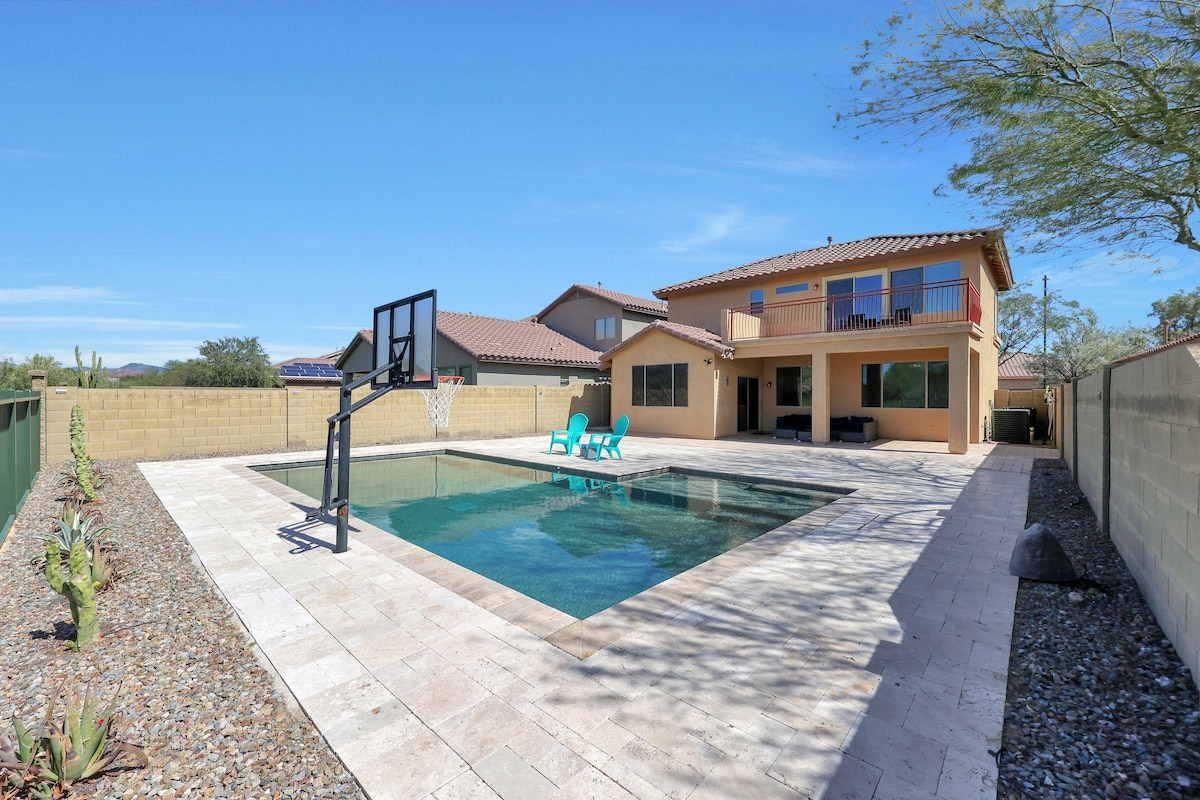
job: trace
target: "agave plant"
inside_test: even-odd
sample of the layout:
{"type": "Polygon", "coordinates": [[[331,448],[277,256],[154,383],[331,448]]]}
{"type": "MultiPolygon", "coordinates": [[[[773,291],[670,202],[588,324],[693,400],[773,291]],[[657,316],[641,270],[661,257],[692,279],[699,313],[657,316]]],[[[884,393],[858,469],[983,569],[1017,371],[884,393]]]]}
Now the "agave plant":
{"type": "Polygon", "coordinates": [[[15,741],[0,736],[0,775],[10,786],[22,789],[39,800],[64,797],[73,783],[86,780],[117,766],[122,758],[132,758],[140,768],[149,764],[145,753],[135,745],[113,741],[114,729],[119,717],[115,701],[101,710],[90,686],[82,695],[76,689],[65,692],[65,709],[61,724],[54,719],[58,697],[64,693],[61,683],[49,703],[45,722],[39,730],[33,731],[14,718],[15,741]]]}
{"type": "Polygon", "coordinates": [[[100,514],[95,511],[90,511],[84,515],[76,505],[64,504],[61,514],[54,519],[56,529],[49,533],[36,534],[42,541],[57,541],[62,552],[68,552],[76,542],[83,542],[87,550],[92,550],[93,546],[102,540],[107,544],[115,541],[106,535],[112,532],[110,526],[104,525],[100,514]]]}

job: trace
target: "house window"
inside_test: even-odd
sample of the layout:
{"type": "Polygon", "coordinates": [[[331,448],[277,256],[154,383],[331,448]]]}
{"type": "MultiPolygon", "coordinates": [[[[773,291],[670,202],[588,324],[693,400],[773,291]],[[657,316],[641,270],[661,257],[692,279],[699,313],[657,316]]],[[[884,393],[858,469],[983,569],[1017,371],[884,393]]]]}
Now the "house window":
{"type": "Polygon", "coordinates": [[[812,403],[812,369],[810,365],[790,367],[777,367],[776,372],[775,388],[776,392],[776,406],[783,406],[810,407],[812,403]]]}
{"type": "Polygon", "coordinates": [[[595,339],[600,340],[616,338],[616,316],[610,316],[608,317],[595,319],[595,339]]]}
{"type": "Polygon", "coordinates": [[[865,408],[949,408],[949,370],[947,361],[929,362],[903,362],[876,364],[863,364],[862,369],[862,386],[861,405],[865,408]]]}
{"type": "Polygon", "coordinates": [[[898,309],[908,308],[911,313],[927,313],[960,310],[961,301],[958,287],[929,287],[929,285],[950,281],[955,281],[961,278],[961,262],[955,261],[908,269],[892,271],[890,277],[892,291],[891,306],[894,315],[898,309]],[[915,287],[906,292],[905,287],[915,287]]]}
{"type": "Polygon", "coordinates": [[[750,293],[750,314],[762,314],[764,310],[764,305],[765,299],[763,290],[752,290],[750,293]]]}
{"type": "Polygon", "coordinates": [[[560,371],[560,386],[568,386],[570,383],[570,373],[568,369],[564,369],[560,371]]]}
{"type": "Polygon", "coordinates": [[[439,376],[460,376],[464,378],[463,384],[472,384],[473,368],[471,365],[458,365],[460,366],[440,367],[438,371],[439,376]]]}
{"type": "Polygon", "coordinates": [[[665,406],[686,407],[688,403],[688,366],[685,362],[680,364],[638,365],[632,367],[632,406],[665,406]]]}
{"type": "Polygon", "coordinates": [[[806,291],[810,288],[808,282],[775,288],[775,292],[777,295],[800,292],[806,291]]]}

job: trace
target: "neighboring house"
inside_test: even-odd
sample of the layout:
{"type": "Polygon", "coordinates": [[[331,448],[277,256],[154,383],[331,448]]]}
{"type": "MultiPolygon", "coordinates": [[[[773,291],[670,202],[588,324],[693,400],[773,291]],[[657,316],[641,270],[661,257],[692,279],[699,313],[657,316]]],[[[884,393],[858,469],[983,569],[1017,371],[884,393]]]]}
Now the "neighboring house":
{"type": "Polygon", "coordinates": [[[569,288],[536,316],[535,320],[585,345],[604,351],[627,339],[657,320],[667,320],[667,303],[660,300],[642,298],[605,289],[601,287],[576,284],[569,288]]]}
{"type": "Polygon", "coordinates": [[[969,443],[982,440],[984,420],[997,385],[998,338],[996,334],[998,295],[1014,284],[1001,230],[981,230],[874,237],[778,256],[658,289],[654,295],[669,302],[669,322],[651,325],[607,351],[602,362],[612,370],[612,415],[629,414],[634,431],[706,438],[773,429],[777,415],[811,414],[813,442],[829,442],[831,417],[870,416],[876,419],[880,437],[948,442],[949,452],[965,453],[969,443]]]}
{"type": "Polygon", "coordinates": [[[342,373],[335,365],[341,350],[334,353],[318,357],[302,357],[290,359],[273,365],[278,370],[286,387],[299,386],[339,386],[342,382],[342,373]]]}
{"type": "MultiPolygon", "coordinates": [[[[586,346],[540,323],[529,320],[516,321],[438,310],[437,315],[436,367],[440,376],[462,375],[470,385],[567,385],[574,382],[595,380],[600,367],[600,351],[586,346]]],[[[359,332],[335,364],[351,380],[370,371],[373,345],[373,331],[365,330],[359,332]]]]}
{"type": "Polygon", "coordinates": [[[1039,388],[1041,376],[1029,371],[1028,364],[1033,354],[1018,351],[998,366],[998,388],[1010,390],[1030,390],[1039,388]]]}

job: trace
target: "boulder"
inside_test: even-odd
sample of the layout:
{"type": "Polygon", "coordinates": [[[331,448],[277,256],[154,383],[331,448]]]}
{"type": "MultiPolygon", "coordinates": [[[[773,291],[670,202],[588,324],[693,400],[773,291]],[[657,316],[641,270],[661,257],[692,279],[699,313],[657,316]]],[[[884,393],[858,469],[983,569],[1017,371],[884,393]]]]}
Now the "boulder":
{"type": "Polygon", "coordinates": [[[1009,567],[1010,573],[1019,577],[1046,582],[1063,583],[1072,581],[1078,578],[1078,574],[1064,550],[1053,534],[1042,523],[1035,523],[1024,531],[1018,538],[1011,557],[1009,567]]]}

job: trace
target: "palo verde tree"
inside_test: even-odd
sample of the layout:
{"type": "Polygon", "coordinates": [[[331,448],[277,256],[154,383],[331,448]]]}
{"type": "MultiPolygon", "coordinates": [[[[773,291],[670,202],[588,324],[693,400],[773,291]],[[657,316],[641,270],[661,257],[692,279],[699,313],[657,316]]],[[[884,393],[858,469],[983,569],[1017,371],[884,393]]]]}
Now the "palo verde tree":
{"type": "Polygon", "coordinates": [[[1200,285],[1192,292],[1179,291],[1162,300],[1151,302],[1152,311],[1148,316],[1158,319],[1158,333],[1165,331],[1172,338],[1177,338],[1195,333],[1200,333],[1200,285]]]}
{"type": "Polygon", "coordinates": [[[1061,324],[1064,300],[1057,291],[1050,292],[1044,296],[1024,291],[1025,283],[1000,296],[999,304],[998,332],[1001,342],[998,363],[1002,365],[1019,353],[1041,349],[1043,334],[1048,333],[1053,324],[1061,324]]]}
{"type": "Polygon", "coordinates": [[[1132,326],[1124,328],[1108,328],[1100,325],[1095,311],[1072,300],[1059,303],[1049,318],[1051,342],[1046,352],[1036,352],[1026,364],[1031,372],[1041,375],[1044,383],[1069,382],[1096,372],[1107,362],[1127,356],[1145,349],[1152,344],[1149,330],[1132,326]]]}
{"type": "Polygon", "coordinates": [[[279,379],[278,371],[271,366],[268,356],[256,337],[226,337],[216,341],[205,341],[199,348],[200,358],[187,362],[190,366],[183,370],[188,386],[267,388],[278,385],[279,379]]]}
{"type": "Polygon", "coordinates": [[[865,129],[894,130],[910,143],[929,136],[963,135],[970,147],[970,160],[949,170],[948,185],[979,201],[999,224],[1030,232],[1031,250],[1044,250],[1081,240],[1108,246],[1174,242],[1200,252],[1195,229],[1200,186],[1200,0],[1028,0],[977,0],[932,10],[927,18],[911,14],[892,17],[874,39],[867,40],[853,70],[862,80],[855,107],[838,116],[865,129]]]}

